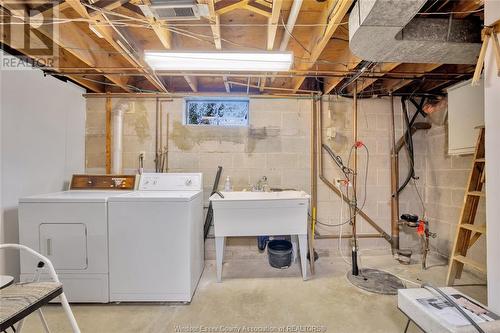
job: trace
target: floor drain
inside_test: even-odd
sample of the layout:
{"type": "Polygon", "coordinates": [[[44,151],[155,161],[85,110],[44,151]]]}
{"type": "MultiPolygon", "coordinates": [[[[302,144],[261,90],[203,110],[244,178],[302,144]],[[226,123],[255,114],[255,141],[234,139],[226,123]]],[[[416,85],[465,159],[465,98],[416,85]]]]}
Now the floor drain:
{"type": "Polygon", "coordinates": [[[368,269],[360,269],[359,274],[360,275],[354,276],[351,271],[347,271],[347,277],[350,282],[355,286],[364,290],[375,293],[381,294],[392,295],[396,295],[398,289],[404,289],[405,286],[401,280],[393,274],[375,269],[368,269]]]}

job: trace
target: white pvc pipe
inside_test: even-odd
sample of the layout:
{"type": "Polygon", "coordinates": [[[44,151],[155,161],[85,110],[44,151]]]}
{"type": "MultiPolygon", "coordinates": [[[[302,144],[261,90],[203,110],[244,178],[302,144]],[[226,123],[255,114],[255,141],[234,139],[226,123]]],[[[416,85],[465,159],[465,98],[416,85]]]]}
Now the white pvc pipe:
{"type": "Polygon", "coordinates": [[[280,51],[284,51],[286,50],[291,36],[290,35],[293,31],[298,15],[300,11],[303,0],[294,0],[290,12],[287,22],[286,27],[286,31],[284,32],[282,40],[280,46],[280,51]]]}
{"type": "MultiPolygon", "coordinates": [[[[298,16],[302,5],[303,0],[294,0],[293,2],[287,22],[285,26],[285,30],[282,39],[279,50],[282,51],[286,51],[292,33],[298,16]]],[[[272,77],[271,79],[271,83],[275,81],[276,77],[272,77]]],[[[274,72],[275,75],[278,72],[274,72]]]]}
{"type": "Polygon", "coordinates": [[[122,174],[123,152],[123,120],[124,114],[129,108],[129,103],[121,103],[113,110],[112,125],[112,165],[111,172],[114,174],[122,174]]]}

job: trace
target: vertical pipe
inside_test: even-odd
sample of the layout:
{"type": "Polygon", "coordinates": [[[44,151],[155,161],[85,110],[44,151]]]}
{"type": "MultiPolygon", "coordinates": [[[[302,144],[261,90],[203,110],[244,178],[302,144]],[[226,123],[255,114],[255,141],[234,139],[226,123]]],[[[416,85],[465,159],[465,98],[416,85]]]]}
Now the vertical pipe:
{"type": "Polygon", "coordinates": [[[123,150],[123,117],[128,108],[128,104],[124,103],[120,103],[113,111],[113,115],[112,130],[113,135],[112,138],[112,174],[122,174],[123,150]]]}
{"type": "Polygon", "coordinates": [[[302,5],[303,0],[294,0],[291,8],[290,11],[285,28],[286,29],[281,42],[280,47],[280,51],[285,51],[287,48],[290,38],[290,34],[291,34],[293,30],[299,13],[302,5]]]}
{"type": "Polygon", "coordinates": [[[170,124],[169,117],[169,113],[166,113],[166,135],[165,133],[166,139],[164,155],[164,163],[163,172],[168,172],[168,162],[169,144],[169,128],[170,124]]]}
{"type": "Polygon", "coordinates": [[[158,132],[159,139],[158,137],[159,142],[158,147],[159,151],[158,172],[163,172],[162,168],[163,158],[164,158],[163,153],[163,110],[161,106],[161,103],[158,97],[156,99],[156,107],[158,111],[159,115],[159,134],[158,132]]]}
{"type": "Polygon", "coordinates": [[[359,274],[357,262],[357,252],[358,248],[357,237],[357,215],[357,178],[357,154],[358,128],[357,109],[358,105],[357,94],[357,80],[353,83],[355,84],[353,94],[353,137],[355,148],[354,147],[353,166],[353,176],[352,183],[353,193],[351,202],[350,207],[352,219],[352,233],[353,237],[352,258],[352,275],[356,276],[359,274]]]}
{"type": "Polygon", "coordinates": [[[111,164],[112,166],[111,159],[111,145],[112,137],[111,139],[112,123],[112,101],[111,97],[106,97],[105,109],[106,113],[105,126],[106,126],[105,131],[106,129],[105,153],[106,162],[105,160],[106,175],[111,173],[111,164]]]}
{"type": "Polygon", "coordinates": [[[396,255],[397,250],[399,250],[399,196],[397,192],[399,185],[399,172],[398,151],[396,147],[395,130],[395,121],[394,98],[391,92],[391,134],[392,138],[391,142],[392,146],[391,153],[391,242],[392,254],[396,255]]]}
{"type": "Polygon", "coordinates": [[[155,165],[155,172],[158,172],[159,170],[160,157],[159,152],[159,139],[158,139],[160,122],[159,116],[158,99],[157,97],[155,100],[155,161],[154,159],[155,165]]]}
{"type": "Polygon", "coordinates": [[[316,98],[314,96],[312,99],[311,122],[311,188],[311,212],[313,212],[311,222],[310,234],[309,243],[309,253],[311,274],[314,274],[314,229],[316,214],[315,215],[317,204],[317,153],[318,149],[317,144],[317,136],[319,135],[317,125],[318,111],[316,98]]]}

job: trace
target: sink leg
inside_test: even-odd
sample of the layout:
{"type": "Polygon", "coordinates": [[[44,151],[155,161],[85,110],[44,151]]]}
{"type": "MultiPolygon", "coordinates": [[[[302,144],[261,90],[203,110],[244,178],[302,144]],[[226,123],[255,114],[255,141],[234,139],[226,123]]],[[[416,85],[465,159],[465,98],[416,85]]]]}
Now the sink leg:
{"type": "Polygon", "coordinates": [[[216,249],[216,266],[217,278],[217,282],[221,282],[222,278],[222,270],[224,254],[225,244],[225,237],[215,237],[216,249]]]}
{"type": "Polygon", "coordinates": [[[307,280],[307,257],[308,245],[307,234],[300,234],[302,235],[298,235],[299,245],[300,258],[302,271],[303,280],[307,280]]]}
{"type": "Polygon", "coordinates": [[[296,235],[291,235],[292,251],[292,261],[294,264],[297,260],[298,254],[298,236],[296,235]]]}

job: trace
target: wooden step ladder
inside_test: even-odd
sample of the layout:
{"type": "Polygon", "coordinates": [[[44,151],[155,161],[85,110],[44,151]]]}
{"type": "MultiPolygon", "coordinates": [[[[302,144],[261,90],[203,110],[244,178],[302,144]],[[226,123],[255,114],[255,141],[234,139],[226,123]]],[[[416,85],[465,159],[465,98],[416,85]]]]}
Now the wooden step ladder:
{"type": "Polygon", "coordinates": [[[486,233],[486,224],[475,225],[474,222],[480,198],[485,196],[482,190],[485,180],[485,127],[479,127],[480,131],[477,141],[475,153],[473,162],[464,199],[464,205],[463,205],[457,230],[447,276],[447,286],[453,285],[455,279],[459,279],[465,264],[480,271],[486,273],[486,266],[467,257],[467,251],[480,237],[486,233]]]}

